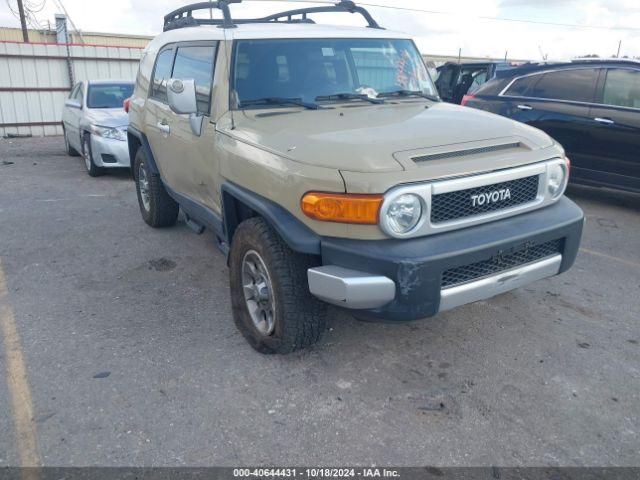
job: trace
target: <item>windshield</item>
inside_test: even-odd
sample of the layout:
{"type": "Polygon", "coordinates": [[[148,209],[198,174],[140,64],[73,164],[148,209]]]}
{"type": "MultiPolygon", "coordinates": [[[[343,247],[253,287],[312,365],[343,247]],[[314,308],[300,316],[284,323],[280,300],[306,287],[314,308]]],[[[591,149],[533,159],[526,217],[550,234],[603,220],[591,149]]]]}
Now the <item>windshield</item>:
{"type": "MultiPolygon", "coordinates": [[[[234,69],[234,87],[240,107],[264,99],[295,99],[304,102],[357,100],[356,96],[374,98],[397,92],[415,92],[436,98],[437,93],[415,44],[409,40],[375,39],[275,39],[271,40],[243,40],[237,42],[234,69]]],[[[264,103],[272,105],[276,102],[264,103]]]]}
{"type": "Polygon", "coordinates": [[[89,86],[87,97],[87,107],[90,108],[102,109],[111,108],[123,108],[123,104],[124,100],[132,96],[134,87],[133,83],[125,83],[121,84],[98,84],[89,86]]]}

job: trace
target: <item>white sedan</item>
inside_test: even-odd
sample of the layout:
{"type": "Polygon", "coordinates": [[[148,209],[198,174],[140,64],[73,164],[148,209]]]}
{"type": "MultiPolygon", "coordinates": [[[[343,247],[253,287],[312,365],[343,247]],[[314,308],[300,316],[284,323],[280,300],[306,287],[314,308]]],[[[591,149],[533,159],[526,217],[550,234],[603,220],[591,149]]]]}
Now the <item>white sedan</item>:
{"type": "Polygon", "coordinates": [[[134,81],[116,80],[101,80],[99,81],[81,81],[75,85],[65,103],[62,119],[66,151],[70,156],[83,156],[89,176],[102,176],[107,168],[130,167],[130,162],[127,139],[128,116],[123,107],[123,102],[133,94],[134,81]]]}

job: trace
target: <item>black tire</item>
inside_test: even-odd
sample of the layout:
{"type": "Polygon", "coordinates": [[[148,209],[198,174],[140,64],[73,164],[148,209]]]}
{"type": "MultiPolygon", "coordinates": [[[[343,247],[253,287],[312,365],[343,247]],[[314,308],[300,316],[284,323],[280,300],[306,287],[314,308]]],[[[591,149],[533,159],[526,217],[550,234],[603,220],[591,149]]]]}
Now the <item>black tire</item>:
{"type": "Polygon", "coordinates": [[[142,149],[138,149],[135,157],[133,174],[136,184],[136,188],[139,206],[144,221],[153,228],[159,228],[172,226],[176,223],[179,212],[179,204],[170,197],[166,191],[159,176],[151,172],[142,149]],[[148,197],[148,206],[143,199],[143,194],[141,190],[140,175],[141,169],[146,176],[148,197]]]}
{"type": "Polygon", "coordinates": [[[92,151],[91,146],[91,138],[90,133],[84,133],[82,139],[82,155],[85,162],[85,166],[88,174],[92,177],[96,177],[101,176],[105,174],[105,169],[96,165],[93,159],[92,151]]]}
{"type": "Polygon", "coordinates": [[[71,146],[68,139],[67,133],[65,128],[63,126],[63,134],[65,146],[65,150],[68,156],[77,157],[81,154],[71,146]]]}
{"type": "Polygon", "coordinates": [[[319,259],[313,256],[300,254],[291,250],[274,230],[262,218],[256,217],[245,221],[237,228],[231,245],[230,256],[230,282],[233,317],[236,326],[254,349],[263,354],[286,354],[309,346],[318,342],[326,327],[326,304],[311,295],[308,288],[307,270],[319,264],[319,259]],[[258,253],[267,269],[272,286],[274,322],[273,332],[267,335],[259,331],[251,317],[243,288],[243,259],[252,251],[258,253]]]}

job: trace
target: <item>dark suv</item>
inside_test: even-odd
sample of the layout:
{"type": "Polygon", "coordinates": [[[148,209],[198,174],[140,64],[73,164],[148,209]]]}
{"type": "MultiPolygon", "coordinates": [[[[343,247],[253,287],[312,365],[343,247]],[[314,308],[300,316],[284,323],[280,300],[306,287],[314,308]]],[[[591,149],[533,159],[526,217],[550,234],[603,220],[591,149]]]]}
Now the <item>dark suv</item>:
{"type": "Polygon", "coordinates": [[[460,104],[464,96],[468,93],[476,90],[487,81],[493,78],[497,71],[514,68],[522,63],[512,63],[501,61],[491,61],[489,62],[480,62],[458,63],[449,62],[437,68],[437,78],[435,82],[441,98],[445,101],[451,103],[460,104]]]}
{"type": "Polygon", "coordinates": [[[640,193],[640,62],[617,60],[592,60],[567,63],[526,65],[517,69],[497,72],[495,78],[464,98],[462,104],[512,118],[543,130],[564,146],[572,163],[572,181],[576,183],[617,188],[640,193]]]}

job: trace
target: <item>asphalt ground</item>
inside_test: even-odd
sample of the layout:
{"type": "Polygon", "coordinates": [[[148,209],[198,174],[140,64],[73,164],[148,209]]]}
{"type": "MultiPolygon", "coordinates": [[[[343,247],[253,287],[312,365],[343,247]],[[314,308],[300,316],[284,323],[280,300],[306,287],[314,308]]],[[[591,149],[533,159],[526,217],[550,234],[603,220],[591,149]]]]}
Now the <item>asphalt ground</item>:
{"type": "Polygon", "coordinates": [[[65,156],[61,138],[0,140],[0,465],[108,466],[375,465],[416,466],[420,465],[463,466],[492,465],[640,466],[640,197],[598,189],[571,188],[568,195],[580,204],[587,216],[583,247],[574,268],[566,274],[423,321],[397,325],[362,323],[339,311],[330,310],[330,328],[318,346],[287,356],[263,356],[253,351],[236,330],[231,319],[227,267],[209,232],[197,237],[183,222],[171,229],[151,230],[140,217],[133,183],[124,171],[90,179],[80,159],[65,156]]]}

